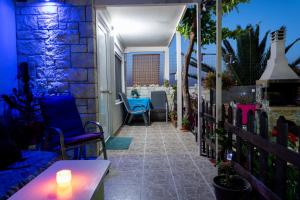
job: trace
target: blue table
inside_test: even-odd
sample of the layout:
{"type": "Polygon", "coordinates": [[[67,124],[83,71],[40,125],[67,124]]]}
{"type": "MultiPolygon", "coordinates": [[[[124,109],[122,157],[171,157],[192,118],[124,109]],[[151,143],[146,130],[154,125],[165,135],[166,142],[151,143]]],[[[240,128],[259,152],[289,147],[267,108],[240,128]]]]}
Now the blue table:
{"type": "Polygon", "coordinates": [[[146,110],[148,111],[149,122],[148,122],[150,125],[151,117],[150,119],[151,115],[150,117],[151,102],[150,98],[144,97],[140,98],[128,98],[128,102],[130,107],[133,111],[146,110]]]}
{"type": "Polygon", "coordinates": [[[142,109],[144,110],[148,110],[146,111],[150,110],[151,106],[150,108],[151,103],[150,98],[144,97],[142,98],[128,98],[128,102],[130,107],[133,111],[137,111],[142,109]]]}

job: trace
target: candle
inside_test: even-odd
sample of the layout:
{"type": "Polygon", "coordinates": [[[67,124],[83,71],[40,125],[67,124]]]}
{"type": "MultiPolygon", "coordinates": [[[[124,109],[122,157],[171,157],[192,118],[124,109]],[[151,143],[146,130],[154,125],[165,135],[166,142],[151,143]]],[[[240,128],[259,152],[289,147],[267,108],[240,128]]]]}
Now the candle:
{"type": "Polygon", "coordinates": [[[71,170],[63,169],[65,170],[61,170],[56,173],[56,181],[58,186],[60,186],[65,187],[70,185],[71,183],[72,177],[71,170]]]}

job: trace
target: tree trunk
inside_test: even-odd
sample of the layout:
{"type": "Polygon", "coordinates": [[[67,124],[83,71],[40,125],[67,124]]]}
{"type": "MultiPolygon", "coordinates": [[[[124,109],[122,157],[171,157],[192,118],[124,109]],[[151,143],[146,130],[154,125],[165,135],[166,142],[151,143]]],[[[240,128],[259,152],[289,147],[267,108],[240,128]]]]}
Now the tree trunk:
{"type": "Polygon", "coordinates": [[[188,49],[186,54],[185,57],[184,65],[182,71],[182,86],[183,100],[183,104],[185,108],[184,115],[185,118],[189,119],[189,115],[191,114],[190,97],[189,91],[188,76],[190,61],[194,49],[194,45],[196,38],[196,32],[195,34],[196,28],[196,15],[194,15],[193,18],[193,22],[191,32],[189,38],[190,41],[188,49]]]}

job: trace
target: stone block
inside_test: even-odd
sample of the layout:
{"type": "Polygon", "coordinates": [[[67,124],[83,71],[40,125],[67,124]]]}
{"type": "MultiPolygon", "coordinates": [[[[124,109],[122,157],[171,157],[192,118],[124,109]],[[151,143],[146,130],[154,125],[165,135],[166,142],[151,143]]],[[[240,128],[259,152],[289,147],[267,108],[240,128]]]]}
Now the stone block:
{"type": "Polygon", "coordinates": [[[93,37],[93,24],[90,22],[81,22],[80,21],[79,26],[80,37],[93,37]]]}
{"type": "Polygon", "coordinates": [[[58,68],[70,68],[71,66],[71,64],[69,58],[68,58],[64,60],[55,60],[55,67],[58,68]]]}
{"type": "Polygon", "coordinates": [[[87,106],[77,106],[78,112],[81,114],[87,114],[88,113],[88,109],[87,106]]]}
{"type": "Polygon", "coordinates": [[[42,55],[36,55],[34,56],[28,56],[28,62],[35,66],[37,68],[43,67],[46,68],[48,66],[52,66],[54,65],[54,61],[50,56],[42,55]]]}
{"type": "Polygon", "coordinates": [[[38,25],[39,29],[58,29],[59,27],[57,15],[53,15],[55,16],[51,16],[43,18],[38,18],[38,25]]]}
{"type": "Polygon", "coordinates": [[[71,83],[70,86],[70,90],[73,95],[77,98],[94,98],[95,94],[95,84],[83,84],[71,83]]]}
{"type": "Polygon", "coordinates": [[[49,94],[65,93],[68,93],[69,91],[69,87],[67,82],[48,82],[47,87],[48,85],[47,89],[49,94]]]}
{"type": "Polygon", "coordinates": [[[26,40],[31,39],[47,39],[49,37],[48,32],[47,30],[33,30],[31,31],[17,31],[17,38],[21,40],[24,39],[26,40]]]}
{"type": "Polygon", "coordinates": [[[69,22],[71,23],[67,23],[67,29],[72,30],[78,30],[79,26],[78,23],[74,22],[69,22]]]}
{"type": "Polygon", "coordinates": [[[67,23],[61,22],[59,22],[59,29],[63,30],[67,28],[67,23]]]}
{"type": "Polygon", "coordinates": [[[58,10],[59,17],[59,21],[64,22],[74,22],[85,21],[85,7],[59,7],[58,10]]]}
{"type": "Polygon", "coordinates": [[[91,83],[95,83],[95,76],[96,70],[94,69],[88,69],[88,82],[91,83]]]}
{"type": "Polygon", "coordinates": [[[49,33],[49,37],[46,41],[47,44],[78,44],[79,42],[79,38],[78,31],[74,30],[50,30],[49,33]]]}
{"type": "Polygon", "coordinates": [[[72,67],[89,68],[93,68],[94,66],[94,57],[92,53],[72,53],[71,55],[71,59],[72,67]]]}
{"type": "Polygon", "coordinates": [[[88,38],[88,52],[94,52],[94,39],[92,38],[88,38]]]}
{"type": "Polygon", "coordinates": [[[21,10],[21,14],[27,15],[34,14],[39,14],[43,15],[44,14],[52,14],[57,13],[57,6],[49,6],[51,5],[47,6],[33,7],[23,7],[21,10]]]}
{"type": "Polygon", "coordinates": [[[15,10],[15,14],[17,15],[21,14],[21,7],[17,7],[16,5],[15,10]]]}
{"type": "Polygon", "coordinates": [[[76,99],[75,102],[76,100],[76,105],[79,106],[87,106],[88,104],[87,99],[76,99]]]}
{"type": "Polygon", "coordinates": [[[88,99],[88,107],[87,105],[88,111],[87,109],[88,113],[96,113],[96,100],[94,99],[88,99]]]}
{"type": "Polygon", "coordinates": [[[87,52],[87,45],[72,45],[71,48],[71,52],[87,52]]]}
{"type": "Polygon", "coordinates": [[[94,17],[94,14],[92,6],[87,6],[86,9],[86,21],[93,21],[94,17]]]}
{"type": "Polygon", "coordinates": [[[73,68],[66,68],[68,69],[64,69],[65,79],[65,80],[73,82],[78,82],[87,81],[87,69],[73,68]]]}
{"type": "Polygon", "coordinates": [[[80,6],[88,5],[92,5],[92,0],[65,0],[65,3],[68,4],[80,6]]]}
{"type": "Polygon", "coordinates": [[[68,60],[70,57],[70,46],[68,45],[46,45],[46,50],[45,54],[49,56],[51,56],[52,59],[64,60],[68,60]]]}
{"type": "Polygon", "coordinates": [[[18,54],[33,55],[37,55],[45,53],[46,47],[44,41],[40,40],[18,40],[17,43],[17,50],[18,54]]]}
{"type": "Polygon", "coordinates": [[[17,15],[16,18],[16,26],[17,30],[34,30],[38,29],[38,25],[37,16],[33,15],[17,15]]]}
{"type": "Polygon", "coordinates": [[[85,38],[80,38],[80,44],[87,44],[87,39],[85,38]]]}
{"type": "Polygon", "coordinates": [[[26,55],[18,55],[17,58],[18,65],[19,64],[23,62],[28,62],[28,56],[26,55]]]}

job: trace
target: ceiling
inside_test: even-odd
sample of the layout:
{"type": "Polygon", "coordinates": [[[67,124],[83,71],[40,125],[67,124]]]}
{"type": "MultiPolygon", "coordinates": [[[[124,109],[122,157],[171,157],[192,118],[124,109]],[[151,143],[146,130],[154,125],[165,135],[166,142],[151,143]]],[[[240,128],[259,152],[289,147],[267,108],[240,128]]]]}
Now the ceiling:
{"type": "Polygon", "coordinates": [[[185,7],[184,5],[169,5],[167,6],[151,6],[111,7],[107,7],[107,11],[110,16],[113,28],[115,33],[120,39],[125,48],[127,47],[164,46],[168,45],[176,29],[176,26],[182,15],[184,11],[185,7]]]}

